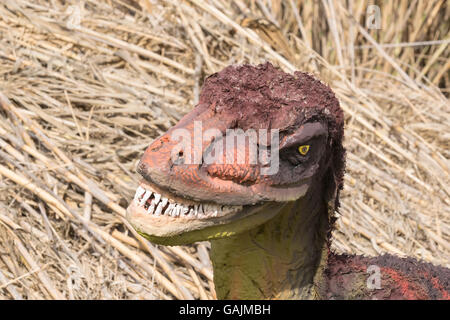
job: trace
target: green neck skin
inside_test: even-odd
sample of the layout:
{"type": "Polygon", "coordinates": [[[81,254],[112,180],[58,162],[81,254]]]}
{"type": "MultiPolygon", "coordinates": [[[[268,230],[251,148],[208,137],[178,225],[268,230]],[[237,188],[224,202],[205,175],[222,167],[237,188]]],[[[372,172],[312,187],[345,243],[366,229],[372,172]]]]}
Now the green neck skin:
{"type": "Polygon", "coordinates": [[[218,299],[321,299],[317,286],[322,282],[322,273],[326,263],[327,252],[326,235],[329,224],[327,209],[324,201],[319,198],[311,198],[315,190],[311,190],[304,198],[293,202],[286,203],[279,213],[271,220],[246,232],[227,238],[211,241],[211,260],[213,261],[215,286],[218,299]]]}

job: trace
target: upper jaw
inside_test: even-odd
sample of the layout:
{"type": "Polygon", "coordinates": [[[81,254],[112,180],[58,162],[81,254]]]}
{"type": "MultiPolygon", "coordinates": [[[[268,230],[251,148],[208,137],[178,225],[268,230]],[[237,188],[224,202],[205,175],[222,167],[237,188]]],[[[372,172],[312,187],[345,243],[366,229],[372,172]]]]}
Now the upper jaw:
{"type": "Polygon", "coordinates": [[[243,206],[252,205],[264,202],[285,202],[294,201],[303,196],[307,191],[312,181],[310,176],[303,178],[298,183],[291,185],[282,185],[272,184],[270,177],[258,183],[247,185],[241,184],[232,180],[227,180],[210,176],[197,167],[181,166],[173,166],[170,170],[153,167],[146,163],[146,157],[142,158],[137,171],[143,176],[143,181],[152,187],[160,190],[160,193],[169,190],[172,197],[178,196],[181,199],[191,199],[202,203],[207,202],[219,204],[236,206],[241,205],[243,206]]]}
{"type": "Polygon", "coordinates": [[[138,171],[144,179],[143,181],[151,186],[161,190],[162,192],[170,190],[171,196],[177,196],[183,199],[188,198],[200,202],[209,202],[226,205],[249,205],[268,200],[265,195],[255,192],[255,185],[245,186],[230,180],[224,180],[209,176],[208,174],[196,165],[178,165],[163,167],[155,167],[149,164],[150,155],[144,154],[138,167],[138,171]]]}

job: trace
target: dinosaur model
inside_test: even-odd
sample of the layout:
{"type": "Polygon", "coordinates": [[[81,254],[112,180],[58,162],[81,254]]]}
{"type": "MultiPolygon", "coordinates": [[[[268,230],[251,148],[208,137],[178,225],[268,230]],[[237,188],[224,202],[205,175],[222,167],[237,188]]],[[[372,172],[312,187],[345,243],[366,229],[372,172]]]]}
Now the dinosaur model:
{"type": "Polygon", "coordinates": [[[134,199],[127,210],[127,218],[137,231],[152,242],[165,245],[182,245],[210,239],[215,288],[219,299],[450,299],[450,270],[411,259],[385,255],[374,257],[335,254],[330,249],[330,237],[334,222],[334,212],[339,208],[339,192],[342,188],[345,163],[345,151],[342,144],[344,129],[344,116],[337,99],[329,87],[310,75],[300,72],[288,74],[267,63],[257,66],[245,65],[228,67],[206,79],[197,106],[174,126],[152,143],[145,152],[138,166],[138,171],[143,177],[134,199]]]}

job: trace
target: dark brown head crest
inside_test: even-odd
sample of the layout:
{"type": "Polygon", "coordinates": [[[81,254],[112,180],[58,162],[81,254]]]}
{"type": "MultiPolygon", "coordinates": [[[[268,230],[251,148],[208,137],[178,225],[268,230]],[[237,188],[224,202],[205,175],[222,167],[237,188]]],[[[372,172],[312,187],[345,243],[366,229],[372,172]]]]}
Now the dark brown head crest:
{"type": "MultiPolygon", "coordinates": [[[[322,121],[327,122],[331,146],[331,167],[334,189],[342,190],[345,161],[345,151],[342,145],[344,126],[344,117],[338,101],[330,87],[305,72],[297,72],[290,74],[283,72],[268,62],[257,66],[249,65],[231,65],[221,71],[210,76],[205,81],[201,94],[199,103],[214,109],[221,117],[234,119],[235,126],[244,130],[264,128],[269,129],[279,128],[281,135],[299,127],[303,123],[311,121],[322,121]]],[[[339,204],[337,196],[336,201],[336,209],[339,204]]]]}

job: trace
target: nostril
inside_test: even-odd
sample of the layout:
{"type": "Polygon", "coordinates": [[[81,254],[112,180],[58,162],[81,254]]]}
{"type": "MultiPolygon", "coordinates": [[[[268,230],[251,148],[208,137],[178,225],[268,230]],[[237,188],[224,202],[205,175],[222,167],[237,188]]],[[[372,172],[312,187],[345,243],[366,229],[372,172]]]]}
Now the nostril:
{"type": "Polygon", "coordinates": [[[171,159],[173,160],[172,165],[181,165],[185,164],[185,160],[183,156],[184,154],[183,150],[179,150],[181,151],[178,151],[178,157],[177,155],[176,159],[171,159]]]}

